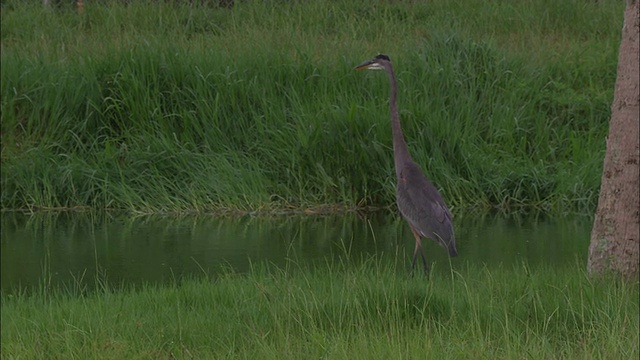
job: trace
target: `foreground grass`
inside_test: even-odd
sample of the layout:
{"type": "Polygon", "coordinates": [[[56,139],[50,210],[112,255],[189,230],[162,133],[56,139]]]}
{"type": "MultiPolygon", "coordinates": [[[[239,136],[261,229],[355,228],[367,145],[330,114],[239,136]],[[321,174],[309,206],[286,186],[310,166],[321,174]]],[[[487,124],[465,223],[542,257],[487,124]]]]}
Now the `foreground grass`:
{"type": "Polygon", "coordinates": [[[233,9],[136,1],[127,6],[116,2],[87,3],[81,16],[72,11],[44,9],[39,2],[3,1],[1,25],[2,209],[83,208],[157,212],[283,209],[321,206],[351,208],[394,204],[391,138],[387,109],[388,84],[384,75],[355,73],[352,66],[382,51],[395,61],[399,81],[401,114],[411,152],[453,207],[498,208],[509,211],[522,207],[556,211],[592,212],[597,201],[624,5],[621,1],[530,1],[524,2],[439,0],[420,2],[326,1],[238,1],[233,9]]]}
{"type": "Polygon", "coordinates": [[[633,359],[639,356],[639,336],[638,285],[614,281],[592,282],[580,267],[551,270],[522,267],[493,269],[469,267],[456,271],[436,270],[428,280],[420,276],[408,278],[404,269],[370,259],[358,265],[326,264],[311,270],[296,267],[292,270],[263,266],[243,275],[230,272],[215,279],[189,279],[167,286],[151,286],[119,291],[104,289],[87,295],[78,290],[49,290],[43,287],[31,295],[2,296],[2,358],[81,358],[85,359],[156,358],[233,358],[288,359],[313,358],[349,359],[539,358],[544,359],[633,359]]]}

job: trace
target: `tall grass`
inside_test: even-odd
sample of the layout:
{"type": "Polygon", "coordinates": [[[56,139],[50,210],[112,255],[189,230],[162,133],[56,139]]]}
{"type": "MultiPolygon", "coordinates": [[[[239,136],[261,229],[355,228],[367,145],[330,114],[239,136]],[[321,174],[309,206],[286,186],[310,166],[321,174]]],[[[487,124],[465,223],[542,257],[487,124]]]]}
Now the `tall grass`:
{"type": "Polygon", "coordinates": [[[588,278],[581,265],[560,270],[522,267],[490,269],[471,265],[456,271],[434,273],[428,280],[420,276],[408,278],[403,267],[370,258],[356,266],[335,262],[310,270],[291,263],[286,268],[258,265],[247,276],[229,272],[214,279],[187,279],[168,286],[147,286],[121,291],[112,291],[105,287],[93,293],[84,293],[81,289],[47,290],[31,295],[2,296],[2,355],[7,358],[171,358],[183,359],[216,358],[296,359],[303,358],[358,359],[451,359],[470,358],[633,359],[639,356],[638,284],[610,281],[595,283],[588,278]]]}
{"type": "Polygon", "coordinates": [[[352,66],[382,51],[393,59],[399,80],[401,117],[411,152],[453,207],[484,209],[534,208],[555,211],[590,212],[596,205],[614,82],[623,6],[620,2],[546,1],[516,2],[439,0],[426,2],[385,2],[353,1],[313,2],[242,1],[231,9],[195,5],[137,2],[127,5],[111,2],[86,5],[83,15],[17,1],[4,2],[1,17],[2,192],[0,201],[3,210],[82,207],[150,212],[169,212],[303,208],[330,205],[348,208],[391,205],[394,201],[391,138],[387,103],[388,81],[382,74],[353,72],[352,66]]]}

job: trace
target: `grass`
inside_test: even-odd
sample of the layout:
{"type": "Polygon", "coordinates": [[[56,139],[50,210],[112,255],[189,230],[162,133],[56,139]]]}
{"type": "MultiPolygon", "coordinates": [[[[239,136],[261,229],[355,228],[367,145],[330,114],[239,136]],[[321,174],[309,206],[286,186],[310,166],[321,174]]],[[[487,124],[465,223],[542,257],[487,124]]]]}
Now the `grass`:
{"type": "Polygon", "coordinates": [[[156,358],[160,359],[225,358],[297,359],[302,358],[357,359],[531,358],[536,359],[631,359],[640,356],[638,336],[640,332],[637,284],[614,281],[595,282],[586,275],[583,264],[561,269],[519,266],[512,268],[467,266],[457,271],[441,268],[433,272],[428,280],[420,276],[408,278],[404,267],[371,257],[354,266],[338,261],[308,269],[291,262],[283,268],[257,264],[250,273],[242,275],[228,271],[219,277],[183,279],[167,286],[148,285],[114,292],[104,285],[98,291],[86,293],[80,288],[51,290],[44,285],[33,294],[2,295],[2,358],[76,358],[91,359],[156,358]]]}
{"type": "Polygon", "coordinates": [[[513,211],[531,209],[553,212],[591,212],[596,206],[616,72],[617,55],[624,4],[618,1],[583,2],[538,0],[525,2],[435,0],[392,2],[347,1],[317,2],[239,1],[233,9],[141,1],[127,5],[108,1],[86,4],[82,16],[66,9],[52,10],[29,2],[5,1],[1,15],[1,120],[2,162],[0,207],[4,210],[87,208],[147,212],[264,211],[288,209],[390,207],[394,201],[391,138],[387,106],[388,84],[383,74],[354,72],[351,67],[381,51],[390,55],[398,71],[401,115],[411,153],[454,208],[513,211]]]}

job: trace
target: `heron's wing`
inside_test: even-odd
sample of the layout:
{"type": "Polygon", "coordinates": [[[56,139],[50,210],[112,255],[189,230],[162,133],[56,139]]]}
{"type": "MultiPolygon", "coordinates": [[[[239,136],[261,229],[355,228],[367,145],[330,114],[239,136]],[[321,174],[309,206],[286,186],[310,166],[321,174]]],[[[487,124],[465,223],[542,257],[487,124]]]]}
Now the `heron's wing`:
{"type": "Polygon", "coordinates": [[[443,199],[433,184],[430,183],[415,164],[408,164],[403,169],[397,185],[397,202],[400,211],[409,222],[424,235],[428,236],[434,232],[441,233],[444,228],[450,227],[452,216],[443,199]]]}
{"type": "Polygon", "coordinates": [[[440,223],[450,221],[452,217],[442,197],[437,190],[434,185],[429,182],[425,177],[424,182],[420,182],[419,186],[409,186],[407,190],[408,195],[412,199],[411,203],[414,208],[416,213],[422,218],[427,216],[436,220],[440,223]]]}
{"type": "Polygon", "coordinates": [[[440,201],[433,201],[431,204],[434,216],[440,223],[444,223],[446,219],[447,220],[451,220],[451,215],[448,209],[444,203],[440,201]]]}

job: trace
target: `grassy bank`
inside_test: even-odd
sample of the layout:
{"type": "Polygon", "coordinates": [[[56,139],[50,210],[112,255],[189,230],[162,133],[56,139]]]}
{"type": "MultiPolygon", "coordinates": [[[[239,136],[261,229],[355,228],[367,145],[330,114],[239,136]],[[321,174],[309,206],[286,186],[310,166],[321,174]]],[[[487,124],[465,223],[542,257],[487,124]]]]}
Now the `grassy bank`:
{"type": "Polygon", "coordinates": [[[624,4],[618,1],[554,1],[502,2],[437,0],[426,2],[367,2],[354,1],[310,2],[242,1],[232,9],[137,2],[129,6],[86,4],[82,16],[64,9],[53,10],[17,1],[3,1],[1,44],[2,167],[0,204],[3,210],[82,207],[150,212],[168,212],[340,207],[390,206],[395,201],[387,81],[383,74],[354,72],[351,67],[381,51],[390,55],[398,71],[401,116],[411,152],[451,205],[462,208],[511,210],[524,207],[555,211],[591,212],[596,204],[615,77],[617,52],[624,4]]]}
{"type": "Polygon", "coordinates": [[[335,263],[308,270],[291,265],[293,270],[259,266],[246,276],[230,273],[214,279],[191,279],[165,287],[151,286],[121,291],[103,290],[83,295],[81,290],[49,290],[43,287],[35,295],[2,296],[2,358],[42,358],[46,357],[96,359],[144,358],[177,359],[226,358],[295,359],[304,358],[361,359],[531,358],[536,359],[633,359],[639,356],[638,285],[612,281],[594,283],[587,278],[582,265],[558,270],[520,267],[506,269],[467,267],[458,272],[438,271],[428,281],[421,277],[408,278],[404,269],[371,258],[357,266],[335,263]]]}

